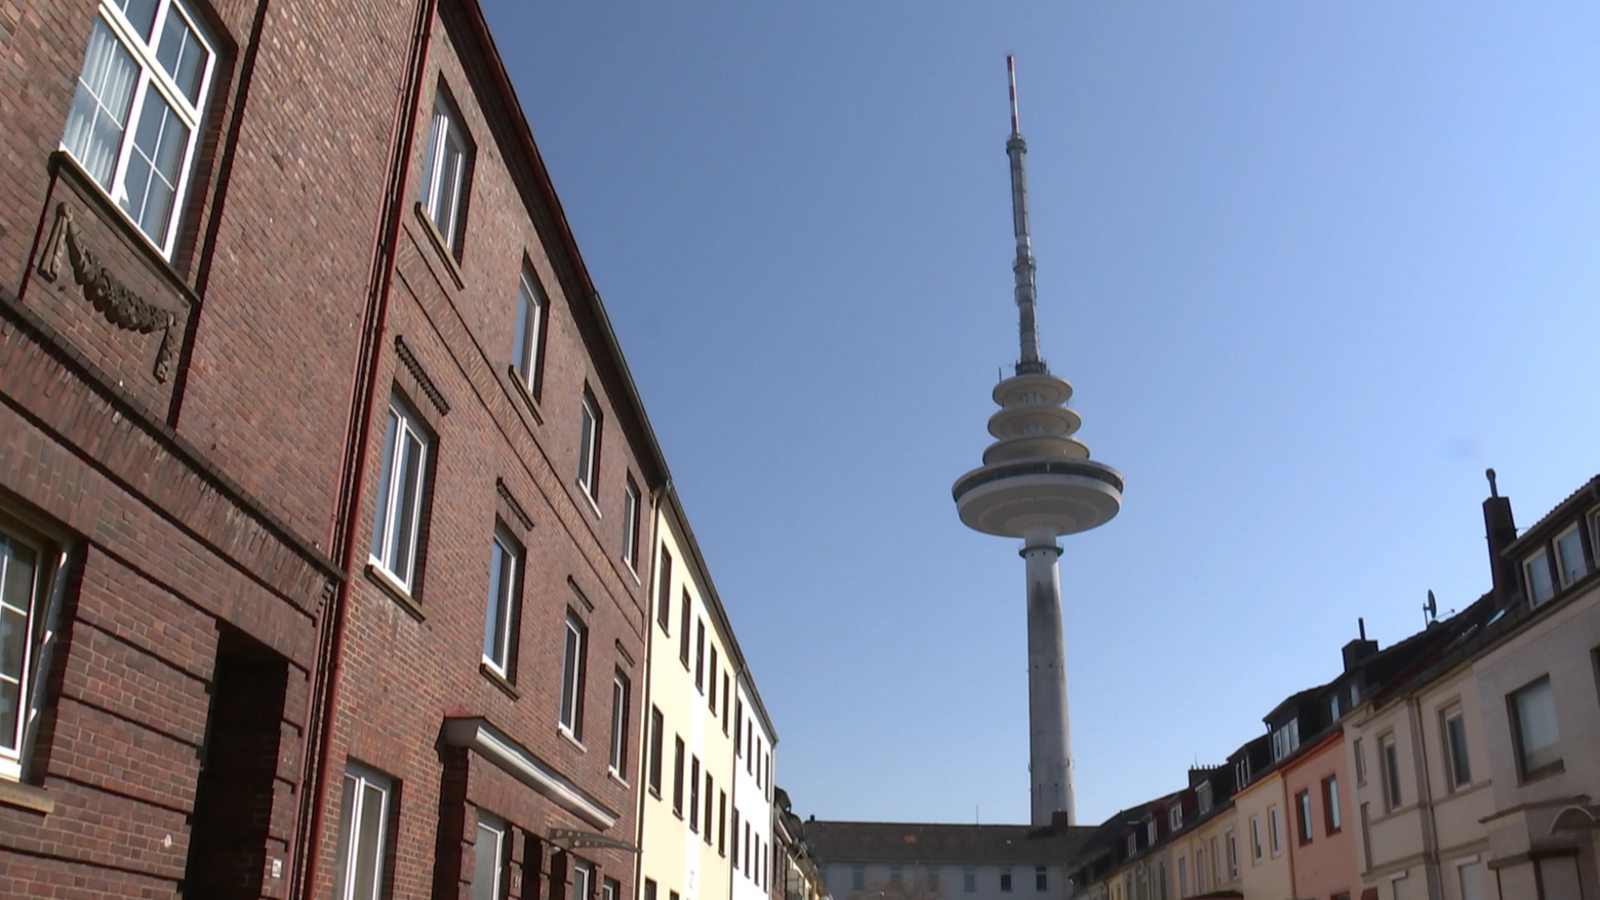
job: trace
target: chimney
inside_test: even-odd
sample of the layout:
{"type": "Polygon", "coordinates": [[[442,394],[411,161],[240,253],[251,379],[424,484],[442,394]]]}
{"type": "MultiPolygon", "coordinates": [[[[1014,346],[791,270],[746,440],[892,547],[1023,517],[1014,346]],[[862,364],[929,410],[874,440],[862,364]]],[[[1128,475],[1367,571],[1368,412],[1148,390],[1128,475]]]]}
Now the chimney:
{"type": "Polygon", "coordinates": [[[1509,498],[1498,495],[1495,471],[1491,467],[1485,473],[1490,485],[1490,497],[1483,502],[1483,512],[1491,567],[1493,590],[1496,599],[1502,604],[1518,590],[1518,584],[1516,562],[1505,556],[1505,550],[1518,537],[1509,498]]]}
{"type": "Polygon", "coordinates": [[[1066,829],[1070,825],[1067,810],[1056,810],[1052,812],[1050,828],[1055,829],[1066,829]]]}
{"type": "Polygon", "coordinates": [[[1365,629],[1364,618],[1358,618],[1358,624],[1359,638],[1347,643],[1342,649],[1344,669],[1346,674],[1350,673],[1363,662],[1378,652],[1378,642],[1367,639],[1365,629]]]}

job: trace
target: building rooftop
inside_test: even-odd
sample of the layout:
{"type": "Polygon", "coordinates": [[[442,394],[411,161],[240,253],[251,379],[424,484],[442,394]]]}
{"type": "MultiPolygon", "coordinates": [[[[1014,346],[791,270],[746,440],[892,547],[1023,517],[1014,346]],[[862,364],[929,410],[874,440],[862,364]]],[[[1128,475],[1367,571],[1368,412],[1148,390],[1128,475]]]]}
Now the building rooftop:
{"type": "Polygon", "coordinates": [[[812,819],[805,823],[805,835],[819,862],[900,862],[998,864],[1019,864],[1064,863],[1073,857],[1095,829],[1089,826],[1035,827],[1029,825],[901,823],[827,821],[812,819]]]}

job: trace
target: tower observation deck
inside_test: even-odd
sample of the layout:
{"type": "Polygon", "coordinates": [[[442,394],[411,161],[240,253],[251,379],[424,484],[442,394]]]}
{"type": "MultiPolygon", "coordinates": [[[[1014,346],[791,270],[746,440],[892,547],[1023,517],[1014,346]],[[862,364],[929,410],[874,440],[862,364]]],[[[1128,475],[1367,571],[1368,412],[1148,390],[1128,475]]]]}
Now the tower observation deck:
{"type": "Polygon", "coordinates": [[[957,479],[952,489],[959,516],[968,527],[987,534],[1021,539],[1027,579],[1031,808],[1032,825],[1050,825],[1056,812],[1065,812],[1068,823],[1075,823],[1059,577],[1060,536],[1090,530],[1113,518],[1120,509],[1123,480],[1117,470],[1091,459],[1087,446],[1075,437],[1082,418],[1067,406],[1073,388],[1067,380],[1051,373],[1039,354],[1034,260],[1031,249],[1025,167],[1026,145],[1019,128],[1013,59],[1007,56],[1012,128],[1006,147],[1009,155],[1015,240],[1015,299],[1019,315],[1020,356],[1012,376],[998,382],[992,397],[1001,408],[989,418],[988,429],[995,440],[984,452],[982,465],[957,479]]]}

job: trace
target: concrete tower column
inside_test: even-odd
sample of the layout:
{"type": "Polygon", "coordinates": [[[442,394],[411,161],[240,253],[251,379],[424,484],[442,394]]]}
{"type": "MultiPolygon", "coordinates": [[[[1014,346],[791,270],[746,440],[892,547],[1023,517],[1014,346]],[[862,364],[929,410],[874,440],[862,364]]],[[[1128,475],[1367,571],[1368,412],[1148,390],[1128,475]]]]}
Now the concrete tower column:
{"type": "Polygon", "coordinates": [[[1076,820],[1072,779],[1068,706],[1064,665],[1065,657],[1058,560],[1061,549],[1052,530],[1027,534],[1021,554],[1026,561],[1030,736],[1031,816],[1034,825],[1050,823],[1055,811],[1065,811],[1069,822],[1076,820]]]}

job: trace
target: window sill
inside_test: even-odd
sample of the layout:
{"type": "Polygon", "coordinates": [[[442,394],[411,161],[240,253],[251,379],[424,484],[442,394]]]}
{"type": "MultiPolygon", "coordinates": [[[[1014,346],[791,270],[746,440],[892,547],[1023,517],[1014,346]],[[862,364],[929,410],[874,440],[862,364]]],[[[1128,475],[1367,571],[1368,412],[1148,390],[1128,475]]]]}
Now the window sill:
{"type": "Polygon", "coordinates": [[[1539,768],[1521,775],[1518,782],[1519,786],[1525,786],[1565,772],[1564,760],[1557,760],[1539,768]]]}
{"type": "Polygon", "coordinates": [[[368,579],[378,586],[410,615],[419,622],[426,620],[426,615],[418,601],[391,575],[380,565],[370,561],[364,569],[368,579]]]}
{"type": "Polygon", "coordinates": [[[464,288],[464,279],[458,263],[452,250],[421,202],[415,202],[414,209],[417,219],[422,223],[425,233],[443,261],[445,262],[448,273],[458,289],[464,288]]]}
{"type": "Polygon", "coordinates": [[[625,788],[630,786],[628,782],[621,775],[615,768],[608,767],[608,779],[625,788]]]}
{"type": "Polygon", "coordinates": [[[594,513],[597,518],[603,518],[603,514],[598,504],[597,500],[590,492],[590,488],[580,480],[575,479],[575,483],[579,490],[580,494],[594,513]]]}
{"type": "Polygon", "coordinates": [[[48,815],[54,812],[55,800],[47,790],[41,787],[0,779],[0,806],[11,807],[48,815]]]}
{"type": "Polygon", "coordinates": [[[510,698],[514,700],[520,699],[521,695],[517,688],[503,675],[490,665],[489,661],[480,661],[479,670],[482,675],[510,698]]]}
{"type": "Polygon", "coordinates": [[[507,375],[513,386],[513,391],[525,404],[537,424],[544,424],[545,419],[539,402],[524,380],[520,372],[513,366],[507,366],[507,375]]]}
{"type": "Polygon", "coordinates": [[[658,801],[662,799],[662,795],[660,789],[657,787],[651,787],[647,789],[649,794],[658,801]]]}
{"type": "Polygon", "coordinates": [[[587,748],[573,732],[564,725],[558,726],[558,734],[566,741],[581,752],[587,752],[587,748]]]}

